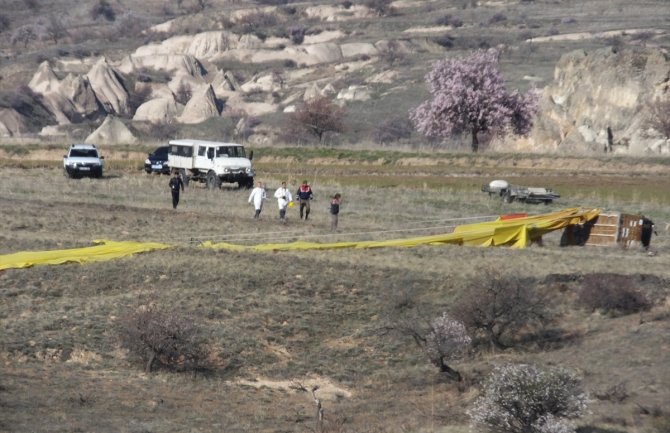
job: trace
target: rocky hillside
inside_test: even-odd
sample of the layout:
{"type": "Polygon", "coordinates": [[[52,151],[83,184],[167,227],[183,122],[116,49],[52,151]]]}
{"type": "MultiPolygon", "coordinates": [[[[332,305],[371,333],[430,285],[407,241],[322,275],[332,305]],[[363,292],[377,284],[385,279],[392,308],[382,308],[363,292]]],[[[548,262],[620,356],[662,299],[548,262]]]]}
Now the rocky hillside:
{"type": "MultiPolygon", "coordinates": [[[[25,59],[49,49],[49,40],[41,37],[18,43],[19,30],[31,23],[4,29],[7,55],[0,66],[0,74],[13,79],[1,81],[6,97],[0,99],[0,137],[4,140],[83,140],[104,144],[132,144],[140,139],[161,141],[156,132],[176,134],[198,124],[204,137],[213,119],[232,120],[231,137],[265,145],[288,139],[282,133],[282,117],[303,101],[321,95],[365,116],[350,116],[361,123],[348,128],[358,133],[347,141],[369,139],[380,123],[391,118],[406,118],[407,111],[427,96],[423,76],[437,58],[460,55],[478,47],[494,47],[502,51],[501,66],[512,84],[525,88],[535,85],[543,90],[542,108],[531,136],[524,139],[491,144],[493,148],[532,151],[599,152],[605,148],[626,154],[670,153],[669,144],[659,131],[648,128],[649,105],[668,97],[670,70],[666,49],[670,38],[668,28],[646,27],[644,31],[626,29],[629,24],[653,26],[659,23],[648,13],[664,1],[648,1],[640,15],[627,14],[633,22],[614,20],[590,25],[588,15],[598,16],[598,9],[580,9],[587,18],[555,18],[578,10],[566,2],[450,2],[401,0],[348,2],[266,2],[212,1],[200,10],[184,10],[153,25],[148,19],[137,36],[124,39],[117,34],[113,49],[98,39],[98,49],[82,54],[74,29],[61,35],[59,54],[32,66],[25,59]]],[[[119,2],[103,2],[118,14],[126,6],[119,2]]],[[[410,143],[421,143],[421,136],[401,137],[410,143]]]]}

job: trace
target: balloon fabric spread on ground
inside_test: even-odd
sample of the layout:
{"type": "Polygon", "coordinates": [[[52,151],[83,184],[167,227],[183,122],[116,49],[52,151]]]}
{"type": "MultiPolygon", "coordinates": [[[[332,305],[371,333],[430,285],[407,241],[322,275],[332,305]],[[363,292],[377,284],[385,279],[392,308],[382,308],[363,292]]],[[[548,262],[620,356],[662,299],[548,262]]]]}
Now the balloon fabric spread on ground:
{"type": "MultiPolygon", "coordinates": [[[[204,248],[221,249],[236,251],[276,251],[320,249],[405,247],[413,247],[423,245],[439,245],[448,244],[474,246],[508,246],[514,248],[524,248],[531,242],[539,240],[544,234],[576,224],[583,224],[598,216],[600,210],[571,208],[547,214],[510,219],[501,217],[494,221],[457,226],[452,233],[376,241],[357,241],[322,243],[300,241],[289,243],[276,243],[252,245],[241,245],[222,242],[214,243],[210,241],[203,242],[200,246],[204,248]]],[[[119,242],[104,240],[96,240],[94,246],[61,250],[22,252],[0,256],[0,270],[12,268],[25,268],[37,265],[53,265],[76,262],[82,263],[110,260],[143,252],[171,248],[168,244],[153,242],[141,242],[129,241],[119,242]]]]}

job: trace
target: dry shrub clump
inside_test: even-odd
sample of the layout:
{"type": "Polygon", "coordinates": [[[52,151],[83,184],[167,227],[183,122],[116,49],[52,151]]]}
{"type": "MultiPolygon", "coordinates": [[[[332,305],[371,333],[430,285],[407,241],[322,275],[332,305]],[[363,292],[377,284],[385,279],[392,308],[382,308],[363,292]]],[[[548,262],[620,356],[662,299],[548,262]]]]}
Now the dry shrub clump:
{"type": "Polygon", "coordinates": [[[599,310],[605,313],[620,315],[625,315],[639,312],[649,310],[652,305],[648,298],[637,288],[633,277],[626,275],[606,273],[595,273],[585,275],[582,281],[582,286],[578,294],[578,302],[585,307],[593,311],[599,310]]]}
{"type": "Polygon", "coordinates": [[[494,347],[500,349],[511,347],[520,341],[519,337],[524,333],[530,334],[534,331],[541,329],[549,319],[549,312],[543,295],[534,285],[532,280],[524,279],[514,275],[504,276],[492,269],[484,269],[468,289],[465,294],[451,309],[453,315],[464,323],[471,334],[480,336],[494,347]]]}
{"type": "Polygon", "coordinates": [[[566,369],[557,367],[542,369],[534,365],[521,364],[496,367],[485,382],[482,396],[477,399],[468,413],[474,426],[488,432],[505,433],[570,433],[575,431],[575,427],[571,420],[582,415],[586,409],[588,397],[581,387],[581,379],[574,373],[566,369]]]}
{"type": "Polygon", "coordinates": [[[207,354],[204,345],[201,329],[197,324],[195,316],[183,314],[175,310],[164,308],[154,303],[150,303],[135,310],[122,317],[118,325],[118,331],[122,346],[128,349],[132,355],[144,363],[146,372],[151,372],[156,363],[168,368],[178,370],[196,370],[206,367],[207,354]]]}

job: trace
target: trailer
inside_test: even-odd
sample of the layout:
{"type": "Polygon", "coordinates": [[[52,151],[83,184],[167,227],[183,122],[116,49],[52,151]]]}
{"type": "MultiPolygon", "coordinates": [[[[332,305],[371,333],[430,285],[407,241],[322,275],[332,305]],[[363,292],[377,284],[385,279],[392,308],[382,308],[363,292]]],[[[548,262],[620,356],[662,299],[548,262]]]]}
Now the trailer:
{"type": "Polygon", "coordinates": [[[513,185],[504,180],[495,180],[487,184],[482,186],[482,191],[488,193],[489,196],[497,196],[501,197],[502,201],[506,203],[512,203],[514,200],[527,203],[543,203],[546,205],[561,197],[551,189],[542,187],[532,187],[513,185]]]}

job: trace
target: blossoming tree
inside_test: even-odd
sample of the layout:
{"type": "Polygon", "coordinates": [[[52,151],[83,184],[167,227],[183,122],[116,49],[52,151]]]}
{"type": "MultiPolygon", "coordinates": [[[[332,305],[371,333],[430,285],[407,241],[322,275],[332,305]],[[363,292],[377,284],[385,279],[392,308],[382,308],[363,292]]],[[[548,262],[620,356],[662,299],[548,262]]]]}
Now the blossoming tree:
{"type": "Polygon", "coordinates": [[[473,152],[477,152],[479,147],[479,134],[491,131],[499,133],[512,133],[516,135],[526,135],[532,127],[532,119],[538,109],[538,98],[534,90],[522,95],[517,91],[509,92],[506,88],[503,77],[498,68],[498,52],[494,50],[479,50],[464,58],[460,59],[447,59],[437,62],[426,78],[432,98],[410,111],[410,118],[419,132],[427,136],[444,138],[469,132],[472,138],[471,147],[473,152]]]}

